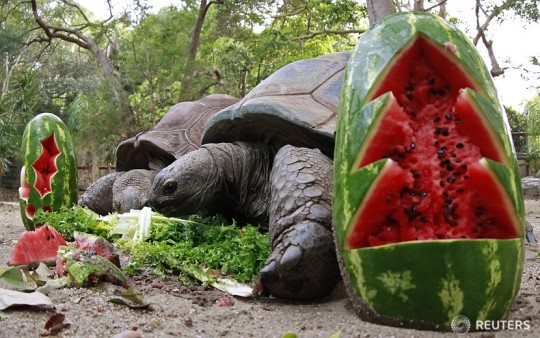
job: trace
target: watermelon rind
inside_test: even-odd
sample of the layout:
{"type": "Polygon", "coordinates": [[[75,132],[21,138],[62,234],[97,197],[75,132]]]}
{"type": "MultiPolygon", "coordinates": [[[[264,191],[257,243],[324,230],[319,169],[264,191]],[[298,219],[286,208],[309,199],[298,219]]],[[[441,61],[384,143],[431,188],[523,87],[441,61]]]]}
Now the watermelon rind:
{"type": "Polygon", "coordinates": [[[32,205],[34,210],[58,210],[63,206],[73,206],[77,201],[77,168],[74,148],[70,133],[62,120],[54,114],[48,113],[41,113],[33,118],[27,125],[23,134],[22,143],[23,173],[21,173],[30,189],[27,196],[20,196],[20,203],[21,217],[26,230],[33,230],[35,227],[32,215],[28,213],[28,207],[32,205]],[[54,160],[57,171],[50,179],[50,192],[43,193],[38,190],[35,185],[37,173],[33,165],[40,156],[43,148],[42,141],[53,134],[56,146],[60,152],[54,160]]]}
{"type": "Polygon", "coordinates": [[[449,329],[452,319],[459,315],[463,315],[473,322],[480,320],[498,320],[506,316],[519,289],[523,265],[514,263],[524,261],[524,242],[520,239],[498,240],[455,240],[406,242],[348,251],[342,258],[348,267],[347,284],[362,302],[353,302],[367,319],[392,325],[417,324],[422,328],[449,329]]]}

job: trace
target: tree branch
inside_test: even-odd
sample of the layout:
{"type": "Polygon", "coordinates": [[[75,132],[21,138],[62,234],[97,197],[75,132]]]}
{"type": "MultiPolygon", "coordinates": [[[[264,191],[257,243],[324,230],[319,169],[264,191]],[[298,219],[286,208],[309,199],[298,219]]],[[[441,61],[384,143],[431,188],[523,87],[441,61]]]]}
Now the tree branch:
{"type": "Polygon", "coordinates": [[[361,34],[365,32],[367,30],[363,29],[359,29],[341,30],[323,29],[325,30],[315,31],[311,31],[307,34],[302,36],[294,37],[293,40],[299,40],[303,41],[314,37],[320,35],[330,34],[337,35],[344,35],[356,33],[361,34]]]}
{"type": "Polygon", "coordinates": [[[479,13],[481,9],[485,13],[481,5],[480,0],[476,0],[476,4],[475,8],[477,31],[478,31],[477,35],[473,41],[475,45],[478,41],[478,38],[480,38],[485,46],[488,52],[488,54],[492,67],[490,71],[491,75],[494,77],[504,74],[504,69],[501,68],[496,58],[493,48],[493,41],[487,39],[485,35],[485,31],[489,23],[496,15],[496,13],[500,13],[500,9],[496,6],[492,12],[488,16],[486,20],[482,26],[480,24],[479,13]]]}
{"type": "Polygon", "coordinates": [[[65,41],[73,43],[85,49],[91,49],[91,43],[89,42],[87,37],[83,35],[80,31],[72,29],[52,26],[46,23],[43,19],[39,14],[37,6],[36,0],[31,0],[32,10],[34,18],[39,27],[43,30],[49,40],[56,38],[61,39],[65,41]]]}

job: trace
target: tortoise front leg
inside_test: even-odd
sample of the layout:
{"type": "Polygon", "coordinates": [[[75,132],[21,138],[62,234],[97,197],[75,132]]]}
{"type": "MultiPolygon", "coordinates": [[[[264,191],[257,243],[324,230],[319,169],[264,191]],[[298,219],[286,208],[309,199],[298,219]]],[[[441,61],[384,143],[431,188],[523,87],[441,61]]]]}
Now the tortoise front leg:
{"type": "Polygon", "coordinates": [[[273,251],[259,275],[259,284],[262,293],[284,298],[297,299],[313,299],[328,295],[340,279],[333,239],[331,207],[332,183],[332,161],[316,149],[300,148],[286,146],[277,151],[270,179],[269,230],[273,251]]]}

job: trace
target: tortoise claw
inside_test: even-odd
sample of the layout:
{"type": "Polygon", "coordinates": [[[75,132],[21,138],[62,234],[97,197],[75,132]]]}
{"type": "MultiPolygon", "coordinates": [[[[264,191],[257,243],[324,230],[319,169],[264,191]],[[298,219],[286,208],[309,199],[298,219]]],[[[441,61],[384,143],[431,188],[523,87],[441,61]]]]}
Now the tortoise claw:
{"type": "Polygon", "coordinates": [[[284,232],[277,241],[273,251],[268,259],[265,267],[260,270],[258,278],[259,292],[263,295],[272,295],[277,297],[301,300],[320,298],[328,295],[339,280],[339,273],[332,236],[328,229],[314,222],[308,221],[295,225],[284,232]]]}

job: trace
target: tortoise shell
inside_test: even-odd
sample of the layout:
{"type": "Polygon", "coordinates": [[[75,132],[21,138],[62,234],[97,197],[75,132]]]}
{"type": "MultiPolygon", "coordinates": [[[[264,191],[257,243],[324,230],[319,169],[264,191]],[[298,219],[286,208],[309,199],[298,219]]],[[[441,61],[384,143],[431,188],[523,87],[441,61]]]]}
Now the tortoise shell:
{"type": "Polygon", "coordinates": [[[154,127],[120,143],[116,151],[116,171],[126,171],[134,169],[160,169],[168,165],[184,154],[199,148],[201,144],[201,138],[202,132],[210,118],[223,108],[238,102],[238,99],[227,95],[215,94],[203,98],[197,101],[179,103],[173,106],[154,127]]]}
{"type": "Polygon", "coordinates": [[[214,115],[208,123],[202,138],[202,143],[232,142],[236,141],[265,142],[280,147],[286,144],[303,147],[318,148],[328,156],[332,156],[334,148],[334,137],[339,100],[344,72],[350,53],[342,52],[294,62],[281,68],[258,85],[240,101],[214,115]]]}

